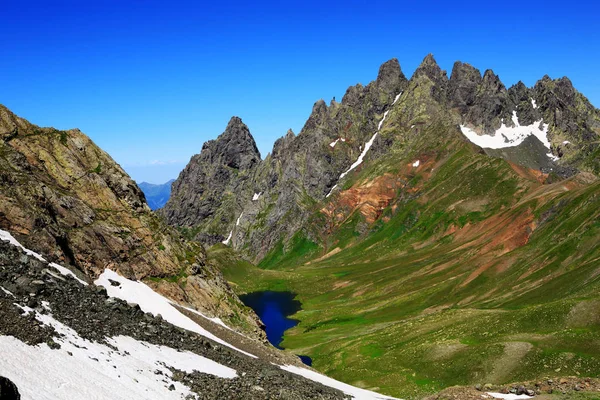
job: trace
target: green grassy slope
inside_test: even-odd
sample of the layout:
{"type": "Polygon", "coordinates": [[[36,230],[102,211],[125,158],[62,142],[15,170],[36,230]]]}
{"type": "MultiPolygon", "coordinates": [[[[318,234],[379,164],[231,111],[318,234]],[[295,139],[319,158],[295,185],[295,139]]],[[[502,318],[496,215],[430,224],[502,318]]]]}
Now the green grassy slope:
{"type": "Polygon", "coordinates": [[[539,174],[484,155],[453,133],[439,134],[452,128],[431,124],[412,138],[408,128],[395,127],[406,131],[389,156],[364,166],[345,182],[344,191],[315,207],[314,214],[306,228],[322,239],[320,243],[308,242],[300,232],[292,243],[278,246],[262,260],[261,269],[240,261],[220,245],[211,250],[211,257],[219,257],[224,273],[240,293],[267,289],[296,291],[304,307],[295,317],[301,324],[286,333],[282,346],[297,353],[312,356],[315,368],[335,378],[400,397],[417,398],[452,385],[511,382],[558,374],[590,376],[600,375],[600,183],[591,175],[582,175],[554,183],[539,174]],[[418,158],[420,167],[411,166],[418,158]]]}

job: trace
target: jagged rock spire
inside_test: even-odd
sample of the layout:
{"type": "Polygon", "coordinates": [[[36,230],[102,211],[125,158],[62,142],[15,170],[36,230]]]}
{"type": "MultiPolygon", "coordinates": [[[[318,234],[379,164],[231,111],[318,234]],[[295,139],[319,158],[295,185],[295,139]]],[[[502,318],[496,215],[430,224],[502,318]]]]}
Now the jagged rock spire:
{"type": "Polygon", "coordinates": [[[378,75],[376,80],[376,84],[379,88],[383,88],[389,90],[396,90],[399,84],[407,81],[407,80],[401,69],[399,62],[396,58],[392,58],[384,63],[380,66],[378,75]]]}
{"type": "Polygon", "coordinates": [[[448,99],[452,107],[458,107],[462,113],[466,110],[465,107],[468,107],[474,104],[476,97],[477,89],[481,82],[482,78],[480,71],[469,64],[458,61],[454,64],[448,86],[448,99]]]}
{"type": "Polygon", "coordinates": [[[230,120],[224,132],[216,140],[207,142],[203,145],[201,156],[203,158],[209,158],[213,161],[221,160],[222,164],[235,169],[248,169],[257,164],[261,158],[260,153],[256,145],[255,141],[248,128],[239,117],[233,116],[230,120]]]}

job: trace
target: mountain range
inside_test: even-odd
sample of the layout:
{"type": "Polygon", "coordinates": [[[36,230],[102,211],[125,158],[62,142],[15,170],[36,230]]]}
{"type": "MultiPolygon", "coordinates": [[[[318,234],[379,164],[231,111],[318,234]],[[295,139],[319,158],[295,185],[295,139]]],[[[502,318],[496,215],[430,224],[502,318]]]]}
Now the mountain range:
{"type": "Polygon", "coordinates": [[[0,394],[26,398],[166,398],[313,399],[459,398],[527,398],[535,393],[560,399],[563,392],[591,400],[600,386],[600,280],[600,113],[567,79],[543,77],[530,89],[520,82],[507,89],[494,72],[457,61],[449,77],[429,54],[409,79],[395,58],[382,64],[374,81],[349,87],[341,102],[318,100],[300,133],[286,132],[263,159],[243,119],[233,116],[221,136],[205,143],[173,183],[165,187],[136,184],[114,160],[77,129],[64,131],[38,127],[0,106],[0,349],[0,394]],[[237,296],[264,291],[292,292],[303,307],[294,317],[300,323],[286,331],[279,351],[267,343],[263,323],[237,296]],[[294,354],[310,356],[314,370],[303,365],[294,354]],[[162,188],[172,192],[164,207],[152,201],[165,199],[162,188]]]}
{"type": "Polygon", "coordinates": [[[594,376],[599,373],[599,319],[590,316],[597,307],[600,264],[599,232],[600,112],[565,78],[543,77],[530,88],[519,82],[508,89],[491,69],[482,73],[471,65],[456,61],[449,77],[429,54],[408,80],[395,58],[382,65],[374,82],[349,87],[341,102],[318,100],[300,133],[290,131],[276,142],[271,152],[262,160],[248,126],[234,116],[218,139],[205,143],[173,184],[172,196],[159,213],[187,238],[213,246],[208,253],[228,259],[221,269],[239,294],[263,290],[285,290],[297,293],[304,309],[296,315],[300,325],[286,332],[282,347],[312,357],[314,367],[336,378],[401,397],[419,397],[450,386],[529,380],[559,374],[594,376]]]}
{"type": "Polygon", "coordinates": [[[165,183],[161,184],[154,184],[143,182],[137,184],[144,194],[149,207],[153,210],[157,210],[165,205],[169,198],[171,193],[171,185],[176,180],[172,179],[165,183]]]}

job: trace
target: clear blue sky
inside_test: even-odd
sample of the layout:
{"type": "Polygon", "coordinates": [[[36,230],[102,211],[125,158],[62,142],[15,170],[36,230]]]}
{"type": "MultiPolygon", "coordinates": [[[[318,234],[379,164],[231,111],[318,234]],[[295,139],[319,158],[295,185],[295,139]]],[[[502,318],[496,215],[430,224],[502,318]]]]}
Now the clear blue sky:
{"type": "Polygon", "coordinates": [[[192,155],[199,152],[203,142],[220,135],[232,115],[239,115],[252,131],[263,157],[271,150],[273,142],[290,128],[299,132],[317,99],[341,98],[348,86],[373,80],[381,63],[393,57],[398,58],[405,73],[409,77],[427,53],[432,52],[442,67],[450,71],[455,60],[467,61],[482,70],[492,68],[508,87],[521,79],[529,86],[546,73],[553,77],[569,76],[575,84],[596,106],[600,106],[600,38],[597,19],[600,9],[594,2],[505,1],[423,2],[377,1],[228,2],[138,1],[63,1],[1,0],[0,76],[1,82],[0,102],[35,124],[63,129],[78,127],[115,158],[136,180],[160,183],[175,177],[192,155]]]}

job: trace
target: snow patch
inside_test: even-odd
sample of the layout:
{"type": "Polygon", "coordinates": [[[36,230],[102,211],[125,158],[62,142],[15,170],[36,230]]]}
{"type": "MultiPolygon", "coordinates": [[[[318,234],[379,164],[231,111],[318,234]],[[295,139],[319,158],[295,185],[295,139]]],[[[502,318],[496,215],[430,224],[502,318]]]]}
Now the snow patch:
{"type": "Polygon", "coordinates": [[[260,197],[262,194],[262,192],[258,192],[260,193],[254,193],[253,198],[252,196],[252,201],[257,201],[260,197]]]}
{"type": "Polygon", "coordinates": [[[402,94],[403,93],[402,91],[397,95],[396,96],[392,104],[393,106],[396,103],[402,94]]]}
{"type": "Polygon", "coordinates": [[[203,328],[191,319],[183,314],[175,308],[170,300],[155,292],[148,286],[142,282],[129,280],[119,275],[115,272],[109,269],[105,269],[104,271],[94,283],[99,286],[105,287],[109,296],[119,298],[128,302],[138,304],[144,312],[149,312],[155,316],[160,314],[164,320],[174,325],[199,334],[256,359],[256,356],[238,349],[209,332],[203,328]],[[120,286],[113,286],[109,280],[120,282],[120,286]]]}
{"type": "Polygon", "coordinates": [[[32,256],[41,261],[47,263],[51,267],[59,271],[63,275],[67,276],[71,276],[84,285],[88,285],[86,282],[78,278],[73,272],[66,268],[55,263],[48,263],[40,254],[26,248],[19,243],[9,232],[0,229],[0,240],[8,241],[10,244],[23,250],[27,255],[32,256]]]}
{"type": "Polygon", "coordinates": [[[340,390],[358,400],[395,400],[395,398],[376,393],[371,391],[355,387],[318,373],[314,371],[303,368],[290,365],[284,365],[279,368],[304,377],[311,380],[336,389],[340,390]]]}
{"type": "Polygon", "coordinates": [[[344,138],[339,138],[329,144],[330,147],[334,148],[339,141],[344,142],[346,142],[346,139],[344,138]]]}
{"type": "Polygon", "coordinates": [[[562,143],[563,145],[570,144],[570,141],[563,141],[562,143]]]}
{"type": "Polygon", "coordinates": [[[229,243],[232,237],[233,231],[234,230],[231,230],[228,236],[222,243],[225,245],[229,245],[229,243]]]}
{"type": "Polygon", "coordinates": [[[548,157],[554,161],[558,161],[560,158],[556,156],[551,153],[546,153],[547,158],[548,157]]]}
{"type": "Polygon", "coordinates": [[[538,107],[535,100],[532,98],[531,101],[531,103],[534,109],[537,109],[538,107]]]}
{"type": "MultiPolygon", "coordinates": [[[[188,387],[179,382],[173,381],[170,367],[190,373],[196,371],[230,379],[237,377],[237,371],[209,359],[187,351],[178,351],[168,347],[155,345],[125,336],[107,338],[108,345],[90,341],[79,336],[76,331],[56,320],[51,315],[35,313],[36,318],[44,324],[53,327],[59,335],[53,340],[61,345],[60,349],[50,349],[46,343],[35,346],[30,346],[11,336],[0,336],[0,354],[10,354],[10,357],[0,357],[0,370],[3,375],[15,383],[23,399],[54,400],[68,400],[77,398],[127,400],[140,400],[154,398],[180,400],[186,396],[193,395],[188,387]],[[167,389],[172,384],[176,390],[167,389]]],[[[30,312],[34,310],[23,308],[30,312]]]]}
{"type": "Polygon", "coordinates": [[[412,166],[414,167],[418,167],[420,164],[420,160],[416,160],[413,164],[412,162],[412,166]]]}
{"type": "Polygon", "coordinates": [[[548,124],[544,124],[543,120],[537,121],[530,125],[525,126],[521,126],[518,121],[516,111],[513,111],[512,120],[515,126],[513,127],[507,127],[503,121],[500,128],[492,135],[480,135],[466,126],[460,125],[462,133],[473,143],[481,147],[486,148],[497,149],[517,146],[523,142],[528,136],[532,135],[538,138],[546,148],[550,149],[550,143],[547,138],[548,124]]]}
{"type": "Polygon", "coordinates": [[[215,323],[225,328],[234,332],[236,332],[235,331],[225,324],[220,318],[214,317],[209,317],[205,315],[197,310],[187,307],[179,305],[179,307],[181,307],[191,312],[215,323]]]}
{"type": "MultiPolygon", "coordinates": [[[[235,228],[231,230],[228,236],[222,243],[225,245],[229,245],[230,242],[232,238],[233,232],[235,228]]],[[[237,219],[235,227],[239,226],[241,218],[242,218],[243,214],[243,211],[237,219]]],[[[259,197],[262,192],[258,194],[259,197]]],[[[255,195],[256,197],[256,194],[255,195]]],[[[258,200],[258,197],[257,198],[258,200]]],[[[254,201],[254,198],[253,199],[254,201]]]]}
{"type": "Polygon", "coordinates": [[[525,395],[507,394],[491,392],[487,392],[487,394],[497,399],[514,400],[525,399],[529,399],[533,398],[533,397],[525,395]]]}
{"type": "Polygon", "coordinates": [[[13,293],[1,286],[0,287],[0,288],[4,293],[13,297],[13,298],[16,297],[13,293]]]}
{"type": "Polygon", "coordinates": [[[378,131],[380,130],[389,112],[389,110],[388,110],[386,111],[385,112],[383,118],[381,120],[378,125],[378,131]]]}

